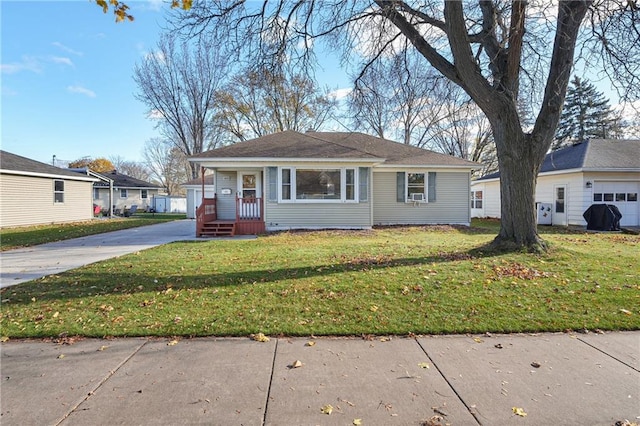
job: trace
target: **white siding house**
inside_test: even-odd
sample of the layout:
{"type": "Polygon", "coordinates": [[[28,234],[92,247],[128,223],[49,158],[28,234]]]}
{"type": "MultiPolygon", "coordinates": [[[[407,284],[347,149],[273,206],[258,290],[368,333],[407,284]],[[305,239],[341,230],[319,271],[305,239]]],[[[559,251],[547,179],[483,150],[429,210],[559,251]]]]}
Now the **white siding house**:
{"type": "Polygon", "coordinates": [[[295,229],[366,229],[376,225],[470,224],[469,196],[471,171],[481,165],[466,160],[359,133],[285,131],[205,152],[190,159],[212,174],[215,185],[206,185],[214,194],[207,193],[195,213],[198,235],[224,235],[220,228],[225,227],[232,233],[251,233],[295,229]]]}
{"type": "MultiPolygon", "coordinates": [[[[552,224],[586,226],[583,214],[592,204],[613,204],[622,212],[621,226],[640,226],[640,203],[637,198],[640,191],[640,140],[612,140],[592,139],[551,153],[546,156],[538,176],[535,197],[536,203],[551,203],[552,224]]],[[[472,206],[472,217],[500,217],[500,183],[499,172],[481,178],[471,183],[472,206]],[[475,208],[473,199],[477,197],[479,191],[483,202],[475,208]]]]}
{"type": "Polygon", "coordinates": [[[58,223],[88,220],[93,219],[92,186],[96,179],[91,177],[73,172],[0,150],[0,227],[8,227],[58,223]]]}

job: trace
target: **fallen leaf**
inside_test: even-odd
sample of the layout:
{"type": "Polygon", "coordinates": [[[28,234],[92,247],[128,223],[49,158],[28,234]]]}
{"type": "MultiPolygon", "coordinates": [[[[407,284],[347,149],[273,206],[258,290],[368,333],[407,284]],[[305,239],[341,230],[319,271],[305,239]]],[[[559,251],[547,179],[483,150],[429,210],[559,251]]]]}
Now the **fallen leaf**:
{"type": "Polygon", "coordinates": [[[99,351],[103,351],[109,348],[109,346],[104,345],[102,346],[97,350],[99,351]]]}
{"type": "Polygon", "coordinates": [[[540,368],[541,365],[537,362],[532,362],[530,365],[535,368],[540,368]]]}
{"type": "Polygon", "coordinates": [[[297,360],[293,362],[289,367],[293,369],[294,368],[298,368],[303,366],[303,363],[299,360],[297,360]]]}
{"type": "Polygon", "coordinates": [[[307,346],[313,346],[317,343],[314,341],[309,341],[304,345],[307,346]]]}
{"type": "Polygon", "coordinates": [[[333,410],[333,406],[329,404],[327,404],[321,408],[321,412],[324,414],[330,415],[331,414],[333,410]]]}
{"type": "Polygon", "coordinates": [[[504,347],[500,344],[497,344],[493,346],[496,348],[501,349],[504,347]]]}
{"type": "Polygon", "coordinates": [[[358,425],[362,425],[362,419],[358,418],[357,418],[353,420],[352,424],[357,426],[358,425]]]}
{"type": "Polygon", "coordinates": [[[423,363],[419,363],[418,365],[420,368],[429,369],[430,367],[428,363],[426,362],[421,362],[423,363]]]}
{"type": "Polygon", "coordinates": [[[517,415],[522,417],[526,417],[527,415],[523,408],[516,407],[512,407],[512,409],[513,413],[517,415]]]}
{"type": "Polygon", "coordinates": [[[626,309],[620,309],[620,312],[626,315],[632,315],[632,312],[626,309]]]}
{"type": "Polygon", "coordinates": [[[53,318],[57,318],[59,316],[59,312],[56,311],[53,315],[53,318]]]}
{"type": "Polygon", "coordinates": [[[62,359],[66,356],[63,354],[59,354],[61,355],[58,355],[57,359],[62,359]]]}
{"type": "Polygon", "coordinates": [[[178,340],[173,340],[167,343],[168,346],[173,346],[178,344],[178,340]]]}
{"type": "Polygon", "coordinates": [[[5,342],[9,341],[9,337],[5,336],[1,336],[3,337],[0,337],[0,342],[5,342]]]}
{"type": "Polygon", "coordinates": [[[375,305],[373,305],[370,307],[370,311],[375,312],[379,309],[379,307],[375,305]]]}
{"type": "Polygon", "coordinates": [[[387,342],[391,340],[391,337],[382,337],[378,340],[381,342],[387,342]]]}
{"type": "Polygon", "coordinates": [[[269,342],[270,340],[270,338],[266,336],[262,333],[257,333],[256,335],[252,334],[251,337],[254,340],[260,342],[269,342]]]}
{"type": "Polygon", "coordinates": [[[476,336],[473,340],[477,343],[481,343],[484,341],[481,338],[477,337],[476,336]]]}

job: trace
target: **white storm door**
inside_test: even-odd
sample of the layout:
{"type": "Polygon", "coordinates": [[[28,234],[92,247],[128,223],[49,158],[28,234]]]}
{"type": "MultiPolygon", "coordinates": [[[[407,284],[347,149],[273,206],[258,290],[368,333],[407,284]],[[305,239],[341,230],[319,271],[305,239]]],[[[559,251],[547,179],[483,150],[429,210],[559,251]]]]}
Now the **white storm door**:
{"type": "Polygon", "coordinates": [[[240,218],[249,219],[255,219],[260,218],[260,205],[261,191],[260,172],[238,172],[238,213],[240,218]]]}
{"type": "Polygon", "coordinates": [[[556,225],[567,226],[567,190],[566,185],[554,185],[554,203],[552,217],[552,224],[556,225]]]}

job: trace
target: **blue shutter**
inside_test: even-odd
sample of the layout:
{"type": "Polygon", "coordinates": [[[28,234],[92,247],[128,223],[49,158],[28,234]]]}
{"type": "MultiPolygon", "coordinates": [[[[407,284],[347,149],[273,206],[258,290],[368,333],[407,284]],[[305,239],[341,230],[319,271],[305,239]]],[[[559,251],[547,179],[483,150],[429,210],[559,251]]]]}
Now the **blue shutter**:
{"type": "Polygon", "coordinates": [[[428,172],[428,202],[435,202],[436,200],[436,172],[428,172]]]}
{"type": "Polygon", "coordinates": [[[267,179],[268,183],[267,190],[267,200],[270,202],[277,202],[278,198],[277,189],[277,167],[267,167],[267,179]]]}
{"type": "Polygon", "coordinates": [[[397,172],[397,202],[402,202],[402,203],[406,202],[405,183],[405,172],[397,172]]]}
{"type": "Polygon", "coordinates": [[[359,202],[364,202],[368,201],[368,186],[369,174],[370,168],[366,167],[359,167],[359,202]]]}

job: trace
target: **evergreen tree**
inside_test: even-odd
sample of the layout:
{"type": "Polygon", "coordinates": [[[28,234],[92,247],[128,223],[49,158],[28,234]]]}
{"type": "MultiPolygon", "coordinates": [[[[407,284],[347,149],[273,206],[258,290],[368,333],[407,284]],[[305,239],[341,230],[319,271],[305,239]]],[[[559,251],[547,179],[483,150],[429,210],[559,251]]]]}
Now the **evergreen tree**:
{"type": "Polygon", "coordinates": [[[609,100],[588,81],[575,76],[571,82],[568,88],[564,106],[556,133],[556,138],[552,147],[553,150],[591,138],[611,138],[616,136],[617,132],[615,115],[609,104],[609,100]]]}

